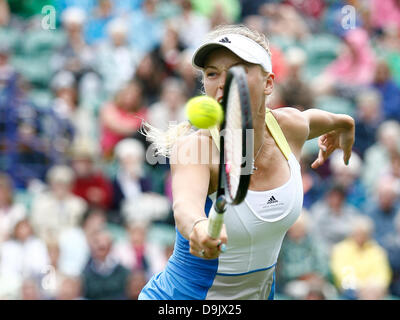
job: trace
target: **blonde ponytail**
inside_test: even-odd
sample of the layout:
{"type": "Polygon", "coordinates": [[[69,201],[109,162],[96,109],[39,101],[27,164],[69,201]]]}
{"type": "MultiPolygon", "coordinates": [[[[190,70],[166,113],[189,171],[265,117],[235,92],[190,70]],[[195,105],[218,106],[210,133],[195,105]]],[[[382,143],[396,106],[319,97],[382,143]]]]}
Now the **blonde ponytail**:
{"type": "Polygon", "coordinates": [[[192,126],[189,121],[184,121],[177,124],[169,124],[167,131],[163,131],[153,126],[146,122],[143,122],[140,131],[146,137],[148,141],[152,143],[156,150],[156,155],[161,155],[166,157],[170,157],[172,149],[175,144],[179,138],[189,134],[192,130],[192,126]]]}

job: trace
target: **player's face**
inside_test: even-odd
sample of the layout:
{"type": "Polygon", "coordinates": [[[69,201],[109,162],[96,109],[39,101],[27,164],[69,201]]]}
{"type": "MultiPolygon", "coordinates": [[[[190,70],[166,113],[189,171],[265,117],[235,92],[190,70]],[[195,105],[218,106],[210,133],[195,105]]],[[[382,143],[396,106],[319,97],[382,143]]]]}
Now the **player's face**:
{"type": "Polygon", "coordinates": [[[247,77],[251,100],[253,114],[258,114],[260,110],[265,108],[265,102],[266,96],[272,94],[273,82],[273,75],[266,74],[259,65],[249,63],[243,60],[227,49],[223,48],[219,48],[210,53],[206,59],[203,78],[205,93],[209,96],[213,97],[220,102],[223,96],[223,91],[228,69],[234,66],[239,65],[243,66],[247,74],[247,77]]]}

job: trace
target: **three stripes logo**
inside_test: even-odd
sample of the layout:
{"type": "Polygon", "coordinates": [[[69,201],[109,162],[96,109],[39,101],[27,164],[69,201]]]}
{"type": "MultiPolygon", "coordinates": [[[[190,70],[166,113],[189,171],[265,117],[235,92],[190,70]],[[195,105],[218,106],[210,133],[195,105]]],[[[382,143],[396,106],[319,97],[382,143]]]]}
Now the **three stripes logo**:
{"type": "Polygon", "coordinates": [[[231,43],[231,41],[226,37],[225,37],[221,39],[220,38],[219,42],[224,43],[231,43]]]}
{"type": "Polygon", "coordinates": [[[278,203],[278,199],[277,201],[276,198],[273,196],[271,196],[267,203],[267,205],[272,204],[278,203]]]}

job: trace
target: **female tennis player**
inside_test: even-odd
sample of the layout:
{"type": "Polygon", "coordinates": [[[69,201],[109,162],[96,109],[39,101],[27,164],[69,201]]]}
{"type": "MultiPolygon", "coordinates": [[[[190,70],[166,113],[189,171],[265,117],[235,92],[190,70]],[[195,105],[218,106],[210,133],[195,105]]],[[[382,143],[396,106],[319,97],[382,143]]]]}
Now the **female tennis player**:
{"type": "Polygon", "coordinates": [[[139,299],[197,299],[273,299],[275,267],[285,233],[296,220],[302,208],[303,192],[299,161],[302,148],[306,140],[318,137],[320,152],[312,167],[317,169],[335,149],[343,149],[345,164],[349,160],[354,140],[354,120],[349,116],[312,109],[302,112],[294,108],[283,108],[271,111],[266,107],[267,99],[273,91],[274,75],[272,71],[269,47],[265,37],[243,26],[221,26],[210,33],[205,43],[194,52],[193,65],[202,71],[205,93],[221,102],[227,70],[233,66],[242,65],[246,71],[251,103],[254,132],[254,165],[257,169],[251,176],[249,188],[245,200],[239,206],[228,206],[221,235],[216,240],[208,235],[208,211],[211,201],[215,201],[218,175],[218,164],[219,154],[216,134],[207,130],[190,131],[190,125],[186,122],[177,125],[164,133],[148,126],[146,132],[147,137],[154,142],[159,152],[174,159],[171,163],[174,214],[176,225],[176,244],[165,270],[153,276],[141,292],[139,299]],[[183,161],[191,150],[210,153],[209,161],[183,161]]]}

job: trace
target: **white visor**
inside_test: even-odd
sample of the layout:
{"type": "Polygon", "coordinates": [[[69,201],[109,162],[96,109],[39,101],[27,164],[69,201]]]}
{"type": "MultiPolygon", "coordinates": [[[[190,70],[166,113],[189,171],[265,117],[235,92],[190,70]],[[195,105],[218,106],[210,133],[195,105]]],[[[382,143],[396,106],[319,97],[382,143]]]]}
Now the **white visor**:
{"type": "Polygon", "coordinates": [[[194,53],[192,61],[193,66],[199,68],[204,68],[205,60],[209,53],[219,47],[225,47],[242,59],[247,62],[261,65],[265,72],[272,73],[272,68],[271,59],[268,53],[261,45],[247,37],[239,34],[228,34],[220,36],[214,40],[208,41],[199,47],[194,53]]]}

